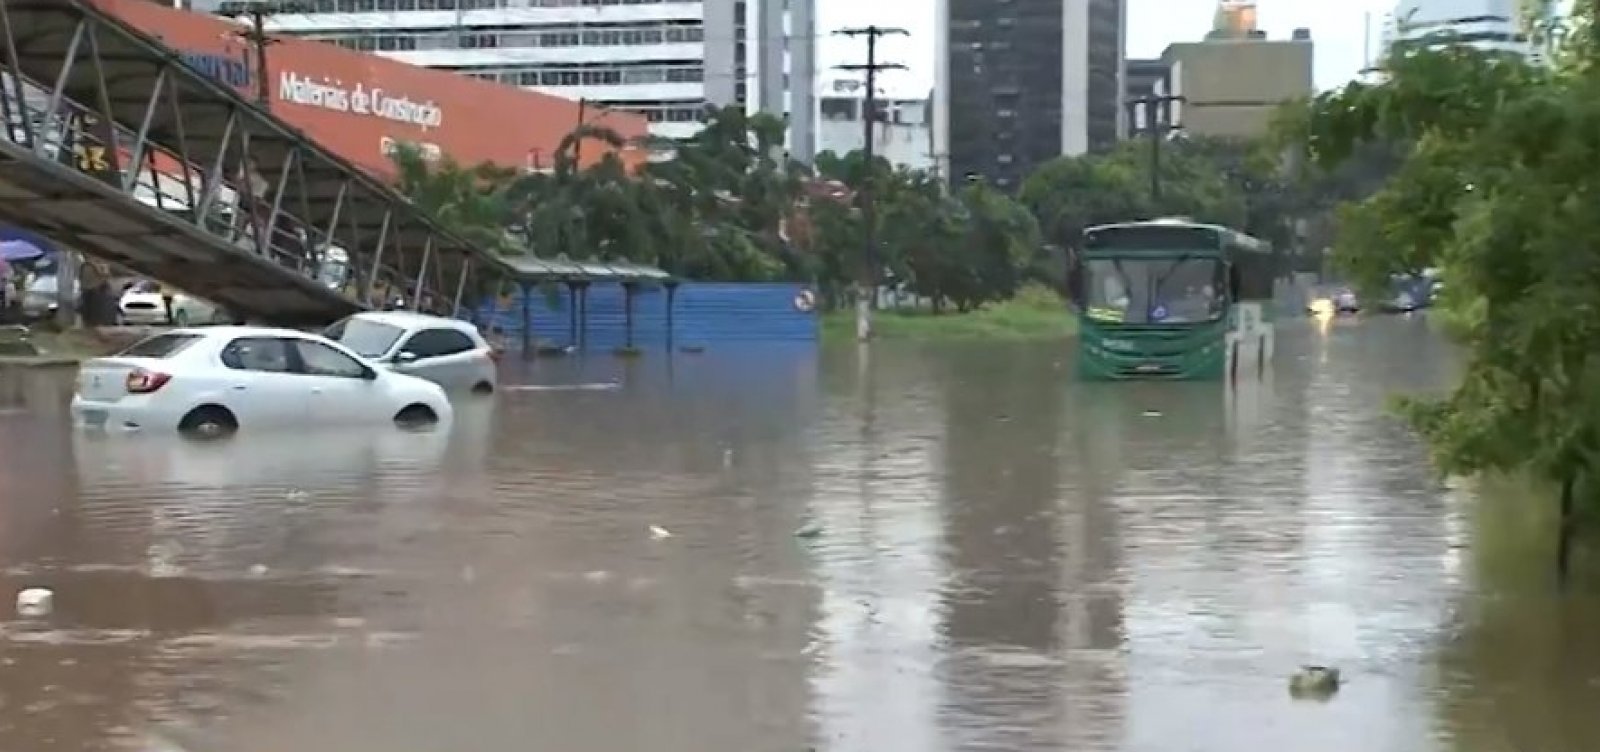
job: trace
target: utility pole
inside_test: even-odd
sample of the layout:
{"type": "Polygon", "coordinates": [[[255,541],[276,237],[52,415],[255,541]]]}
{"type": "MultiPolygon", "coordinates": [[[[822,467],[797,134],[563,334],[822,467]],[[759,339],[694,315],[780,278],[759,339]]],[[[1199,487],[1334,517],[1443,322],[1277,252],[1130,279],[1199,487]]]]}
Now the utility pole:
{"type": "Polygon", "coordinates": [[[1167,135],[1181,127],[1171,121],[1170,112],[1170,105],[1175,102],[1181,103],[1187,101],[1184,96],[1160,95],[1153,94],[1128,100],[1128,104],[1133,116],[1129,119],[1137,122],[1137,108],[1143,106],[1145,114],[1145,133],[1150,143],[1150,192],[1153,210],[1160,214],[1161,188],[1160,170],[1161,164],[1161,146],[1167,135]]]}
{"type": "Polygon", "coordinates": [[[267,48],[281,41],[268,35],[265,28],[265,20],[270,16],[285,13],[307,12],[308,8],[302,3],[291,0],[247,0],[242,2],[229,0],[219,7],[219,14],[237,17],[245,16],[251,21],[249,29],[238,30],[233,33],[251,45],[254,55],[254,65],[257,82],[257,102],[264,110],[270,107],[270,84],[267,65],[267,48]]]}
{"type": "Polygon", "coordinates": [[[865,37],[867,54],[865,63],[834,66],[840,70],[865,73],[865,95],[863,112],[864,136],[863,152],[865,169],[859,192],[859,201],[864,223],[864,262],[858,294],[856,327],[858,341],[865,342],[872,338],[871,318],[876,304],[880,270],[877,253],[875,199],[873,190],[875,153],[874,140],[877,111],[876,85],[878,72],[886,70],[906,70],[906,66],[895,63],[882,63],[877,60],[877,41],[882,36],[909,36],[909,32],[901,28],[890,28],[871,25],[864,27],[841,29],[834,34],[855,38],[865,37]]]}
{"type": "MultiPolygon", "coordinates": [[[[584,97],[580,97],[577,104],[577,122],[574,132],[580,131],[587,125],[586,121],[588,100],[584,97]]],[[[583,134],[579,133],[573,144],[573,169],[581,169],[581,162],[583,139],[583,134]]]]}

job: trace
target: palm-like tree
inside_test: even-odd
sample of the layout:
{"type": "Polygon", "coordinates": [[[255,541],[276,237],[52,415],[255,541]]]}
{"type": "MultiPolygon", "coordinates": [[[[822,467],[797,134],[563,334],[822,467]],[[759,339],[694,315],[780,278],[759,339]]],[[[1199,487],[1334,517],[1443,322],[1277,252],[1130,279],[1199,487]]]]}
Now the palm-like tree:
{"type": "Polygon", "coordinates": [[[504,233],[506,208],[503,187],[513,172],[486,163],[472,167],[463,167],[447,157],[433,164],[425,158],[421,150],[410,144],[401,144],[392,157],[396,168],[398,189],[419,207],[447,229],[468,241],[498,252],[515,251],[504,233]]]}
{"type": "Polygon", "coordinates": [[[707,111],[705,127],[692,137],[671,143],[672,157],[632,170],[616,155],[628,144],[612,130],[590,124],[574,130],[556,147],[549,169],[526,173],[489,167],[464,168],[446,160],[430,165],[415,149],[403,148],[395,156],[400,186],[415,202],[461,235],[500,252],[533,254],[549,258],[620,260],[654,264],[680,276],[712,280],[812,279],[827,291],[859,274],[862,218],[851,206],[849,186],[860,186],[870,168],[884,213],[883,260],[892,275],[938,295],[942,289],[971,287],[968,279],[985,260],[970,253],[972,245],[999,245],[1001,257],[1016,247],[1002,236],[1027,233],[1016,218],[988,200],[956,200],[929,176],[892,168],[881,159],[869,165],[858,155],[818,158],[819,177],[783,153],[784,123],[767,115],[748,116],[737,106],[707,111]],[[586,167],[578,165],[579,144],[590,142],[604,146],[606,156],[586,167]],[[787,221],[799,219],[805,242],[795,245],[784,232],[787,221]],[[842,186],[841,191],[817,191],[818,186],[842,186]],[[987,221],[974,225],[975,212],[987,221]]]}

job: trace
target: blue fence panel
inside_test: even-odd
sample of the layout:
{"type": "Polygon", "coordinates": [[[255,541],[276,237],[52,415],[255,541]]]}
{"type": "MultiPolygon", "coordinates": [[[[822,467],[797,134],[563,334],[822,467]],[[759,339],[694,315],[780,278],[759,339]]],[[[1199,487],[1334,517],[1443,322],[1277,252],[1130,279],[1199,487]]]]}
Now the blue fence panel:
{"type": "MultiPolygon", "coordinates": [[[[728,343],[815,342],[819,334],[816,313],[797,310],[794,302],[805,286],[796,284],[728,284],[682,284],[674,296],[672,323],[672,345],[706,347],[728,343]]],[[[614,349],[627,344],[625,294],[621,285],[595,285],[588,290],[586,337],[590,349],[614,349]]],[[[530,289],[528,307],[532,335],[537,345],[575,345],[571,333],[572,296],[564,286],[554,289],[530,289]]],[[[668,330],[667,294],[664,288],[639,288],[633,299],[633,346],[646,350],[665,348],[668,330]]],[[[509,346],[519,345],[526,323],[523,319],[523,303],[519,292],[503,305],[485,304],[479,319],[502,331],[509,346]]]]}
{"type": "Polygon", "coordinates": [[[689,345],[709,345],[731,342],[814,342],[818,337],[818,321],[815,312],[801,312],[794,307],[795,299],[806,286],[795,284],[687,284],[678,289],[674,341],[689,345]]]}

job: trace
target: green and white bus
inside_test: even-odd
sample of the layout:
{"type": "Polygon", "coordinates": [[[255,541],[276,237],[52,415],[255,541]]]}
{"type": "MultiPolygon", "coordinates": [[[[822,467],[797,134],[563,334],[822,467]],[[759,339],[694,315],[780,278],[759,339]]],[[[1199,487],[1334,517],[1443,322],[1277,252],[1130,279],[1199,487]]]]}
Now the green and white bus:
{"type": "Polygon", "coordinates": [[[1260,376],[1270,362],[1274,349],[1271,302],[1278,261],[1268,243],[1222,226],[1171,218],[1096,226],[1085,230],[1082,247],[1068,274],[1080,321],[1078,370],[1081,377],[1091,380],[1203,380],[1260,376]]]}

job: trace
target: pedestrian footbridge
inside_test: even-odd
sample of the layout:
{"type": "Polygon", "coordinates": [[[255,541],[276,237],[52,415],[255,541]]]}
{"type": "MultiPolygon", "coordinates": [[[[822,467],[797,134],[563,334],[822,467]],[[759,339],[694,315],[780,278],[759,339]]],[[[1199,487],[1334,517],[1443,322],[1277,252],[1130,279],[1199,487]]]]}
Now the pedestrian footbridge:
{"type": "Polygon", "coordinates": [[[108,261],[218,303],[239,316],[289,326],[321,325],[357,310],[402,298],[413,308],[454,316],[515,275],[504,262],[444,230],[391,189],[221,84],[186,66],[177,53],[85,0],[0,0],[0,111],[9,127],[0,136],[0,220],[41,234],[76,252],[108,261]]]}

